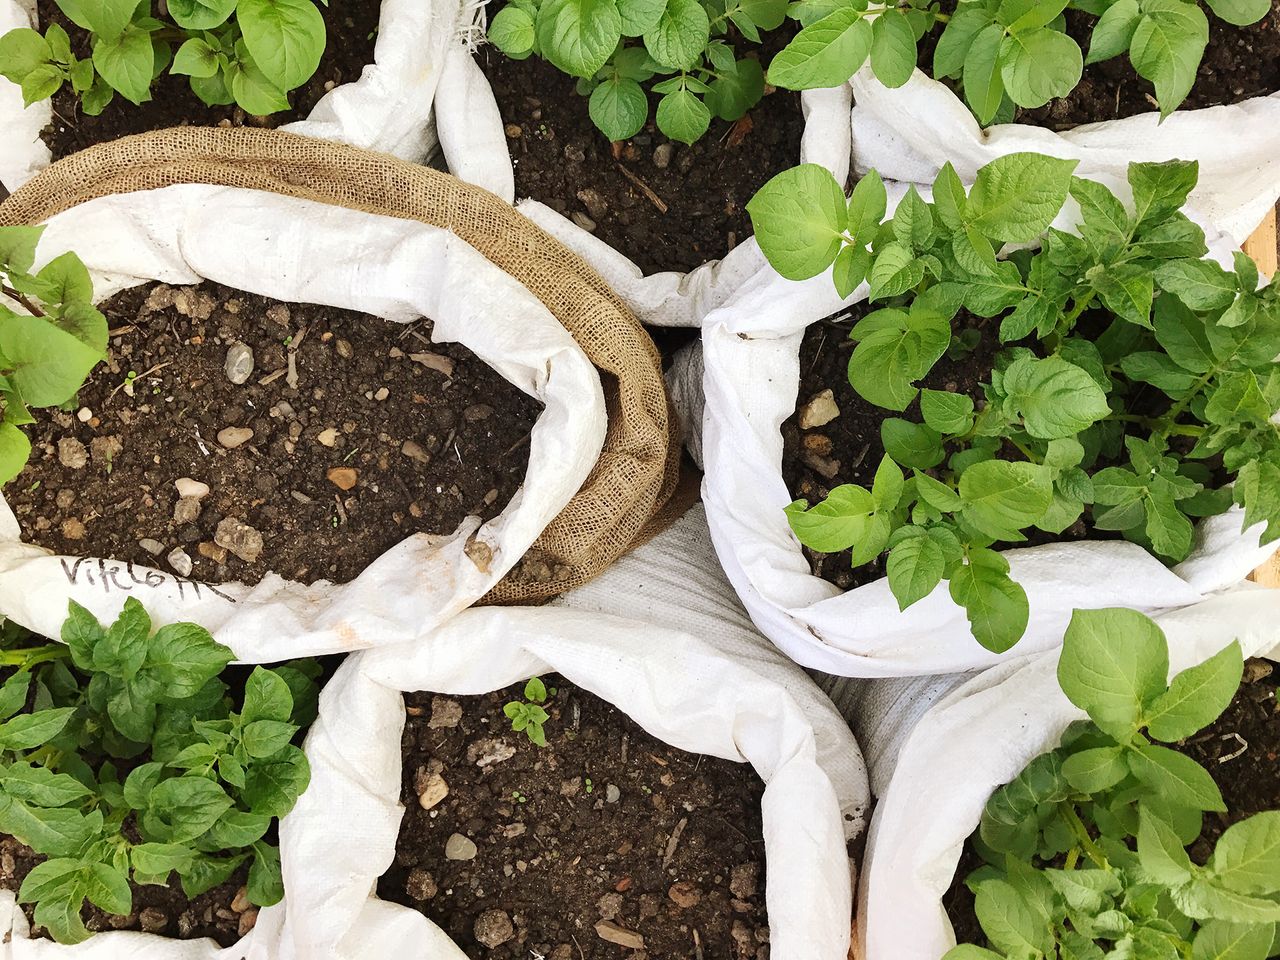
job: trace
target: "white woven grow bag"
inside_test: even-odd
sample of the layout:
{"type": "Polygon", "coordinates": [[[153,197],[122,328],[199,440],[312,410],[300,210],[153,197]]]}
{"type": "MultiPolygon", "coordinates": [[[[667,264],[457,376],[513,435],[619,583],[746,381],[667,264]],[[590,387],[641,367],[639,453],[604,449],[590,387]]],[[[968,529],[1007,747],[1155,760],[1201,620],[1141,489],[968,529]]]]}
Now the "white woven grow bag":
{"type": "MultiPolygon", "coordinates": [[[[780,426],[795,411],[799,383],[799,347],[808,325],[868,296],[865,284],[843,303],[834,290],[830,273],[796,284],[765,270],[753,275],[703,321],[704,403],[702,450],[705,472],[703,495],[718,556],[757,626],[800,664],[830,673],[860,677],[913,676],[970,670],[992,665],[1003,658],[984,649],[972,637],[963,609],[950,600],[946,583],[902,613],[884,578],[846,592],[813,575],[783,512],[792,498],[780,474],[783,445],[780,426]]],[[[1276,548],[1259,546],[1260,527],[1241,533],[1242,511],[1234,509],[1198,524],[1193,554],[1172,570],[1137,545],[1121,541],[1076,542],[1006,550],[1012,577],[1027,590],[1031,618],[1026,634],[1005,658],[1033,653],[1057,644],[1073,608],[1123,606],[1149,611],[1184,606],[1241,581],[1276,548]]],[[[1229,241],[1213,235],[1209,243],[1215,256],[1230,264],[1229,241]]],[[[900,185],[891,186],[891,204],[902,194],[900,185]]]]}
{"type": "MultiPolygon", "coordinates": [[[[438,145],[430,111],[435,92],[443,77],[464,67],[466,58],[455,39],[471,33],[477,13],[475,0],[382,0],[373,64],[366,65],[360,79],[334,88],[319,101],[308,118],[281,127],[288,131],[388,153],[418,163],[438,145]]],[[[50,100],[42,101],[24,110],[19,87],[0,77],[0,184],[12,192],[50,163],[50,150],[38,137],[52,117],[50,100]]],[[[0,35],[16,27],[36,26],[36,0],[0,0],[0,35]]]]}
{"type": "Polygon", "coordinates": [[[892,90],[879,83],[866,65],[846,85],[855,102],[851,115],[853,159],[859,174],[875,168],[887,179],[931,184],[942,165],[949,160],[966,183],[972,183],[978,169],[996,157],[1013,152],[1028,151],[1081,160],[1075,174],[1092,179],[1108,176],[1121,180],[1130,161],[1199,160],[1201,173],[1190,203],[1220,230],[1242,243],[1280,196],[1280,92],[1229,106],[1177,111],[1161,123],[1157,112],[1085,125],[1060,133],[1027,124],[999,124],[983,130],[964,103],[950,88],[917,69],[906,85],[892,90]]]}
{"type": "Polygon", "coordinates": [[[766,785],[763,806],[771,951],[776,960],[844,960],[848,946],[852,903],[846,841],[861,834],[868,801],[865,770],[850,730],[812,682],[752,629],[716,568],[701,512],[695,509],[674,527],[629,555],[596,580],[544,608],[489,608],[468,610],[413,646],[366,651],[347,660],[322,693],[320,716],[305,742],[313,773],[311,786],[281,826],[281,845],[287,900],[262,912],[247,942],[249,957],[288,960],[319,957],[462,960],[463,954],[438,927],[414,910],[378,900],[372,895],[377,879],[391,864],[400,823],[402,690],[428,690],[457,695],[481,694],[551,670],[619,707],[651,734],[684,750],[751,763],[766,785]],[[644,622],[612,614],[644,615],[644,622]]]}
{"type": "MultiPolygon", "coordinates": [[[[754,239],[746,240],[721,260],[709,261],[688,273],[664,272],[647,276],[625,255],[544,204],[532,199],[521,199],[516,208],[579,255],[603,277],[644,324],[668,327],[693,327],[749,277],[767,265],[754,239]]],[[[458,45],[468,64],[450,72],[441,83],[436,102],[437,127],[444,156],[450,172],[511,202],[515,202],[514,176],[502,121],[490,84],[461,41],[458,45]]],[[[807,91],[801,98],[806,125],[797,162],[814,162],[828,167],[842,182],[849,168],[848,89],[807,91]]],[[[585,113],[588,105],[584,97],[578,107],[585,113]]]]}
{"type": "MultiPolygon", "coordinates": [[[[913,727],[881,733],[903,743],[894,768],[886,772],[888,787],[880,795],[869,835],[860,883],[856,954],[866,960],[937,960],[956,942],[941,900],[953,881],[964,843],[978,825],[987,800],[996,788],[1014,779],[1033,758],[1055,747],[1069,724],[1086,716],[1063,695],[1056,680],[1057,651],[1011,661],[980,674],[937,702],[913,727]]],[[[1250,585],[1156,619],[1169,640],[1171,675],[1208,658],[1234,639],[1239,639],[1245,656],[1280,655],[1280,591],[1250,585]]]]}
{"type": "Polygon", "coordinates": [[[411,640],[478,600],[511,568],[581,486],[599,455],[607,423],[598,374],[569,334],[532,294],[454,234],[425,224],[256,191],[201,185],[182,185],[89,201],[51,219],[39,246],[40,263],[69,248],[79,253],[93,273],[97,298],[152,280],[181,285],[209,280],[272,298],[360,310],[400,323],[431,316],[436,340],[462,343],[520,389],[546,405],[532,431],[526,481],[499,517],[484,523],[472,516],[447,535],[414,534],[383,554],[350,583],[301,585],[269,573],[257,586],[199,584],[171,573],[113,561],[55,556],[36,544],[24,543],[10,508],[0,500],[0,612],[41,635],[57,637],[72,597],[106,622],[114,618],[128,596],[139,596],[157,623],[194,620],[247,661],[265,662],[411,640]],[[490,548],[492,560],[479,566],[465,551],[473,539],[490,548]]]}

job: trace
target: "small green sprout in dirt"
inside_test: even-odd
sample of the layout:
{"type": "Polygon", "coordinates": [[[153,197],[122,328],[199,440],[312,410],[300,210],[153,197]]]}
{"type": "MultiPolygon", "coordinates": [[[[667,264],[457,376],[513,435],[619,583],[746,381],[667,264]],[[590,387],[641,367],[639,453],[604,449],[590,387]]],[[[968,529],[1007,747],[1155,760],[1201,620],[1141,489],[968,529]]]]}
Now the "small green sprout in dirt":
{"type": "Polygon", "coordinates": [[[309,781],[309,763],[293,740],[315,717],[319,668],[313,660],[252,670],[237,697],[219,676],[234,656],[195,623],[168,624],[153,632],[150,619],[139,601],[129,597],[118,619],[105,630],[90,612],[72,601],[60,644],[39,640],[10,621],[0,628],[0,667],[9,673],[0,690],[0,829],[48,858],[29,871],[18,893],[20,902],[35,904],[34,919],[61,943],[77,943],[90,935],[80,918],[85,899],[110,915],[128,915],[133,909],[132,885],[167,884],[175,872],[189,899],[225,882],[240,865],[248,863],[247,897],[261,907],[279,901],[283,893],[278,848],[265,838],[274,821],[288,813],[309,781]]]}
{"type": "Polygon", "coordinates": [[[659,130],[669,138],[691,145],[705,134],[713,116],[735,122],[760,101],[765,89],[764,71],[757,57],[741,54],[735,46],[760,44],[761,32],[778,28],[786,18],[787,0],[512,0],[492,18],[487,38],[510,58],[542,57],[567,75],[579,78],[578,92],[589,97],[588,110],[593,123],[613,142],[629,139],[643,128],[649,116],[649,100],[644,85],[660,96],[654,117],[659,130]]]}
{"type": "MultiPolygon", "coordinates": [[[[804,27],[770,64],[766,80],[775,86],[800,90],[841,85],[869,60],[875,78],[888,87],[901,87],[911,78],[917,63],[917,45],[926,34],[940,29],[931,67],[934,78],[956,80],[970,109],[981,124],[1012,121],[1017,107],[1036,108],[1071,93],[1080,81],[1084,66],[1126,54],[1136,74],[1153,84],[1162,118],[1181,105],[1194,84],[1209,37],[1210,23],[1202,6],[1194,0],[960,0],[952,13],[943,12],[936,0],[904,0],[886,7],[863,0],[796,0],[786,12],[804,27]],[[1067,29],[1066,11],[1094,18],[1086,53],[1067,29]]],[[[1206,4],[1223,22],[1240,27],[1258,22],[1271,10],[1270,0],[1206,0],[1206,4]]]]}
{"type": "Polygon", "coordinates": [[[544,725],[550,717],[542,705],[548,701],[549,693],[544,683],[536,675],[528,680],[524,689],[524,700],[509,701],[502,710],[511,721],[514,732],[524,731],[531,742],[539,746],[546,746],[544,725]]]}
{"type": "Polygon", "coordinates": [[[14,29],[0,37],[0,75],[20,86],[27,105],[50,97],[69,82],[87,116],[101,114],[117,93],[135,105],[151,100],[153,83],[164,71],[188,77],[192,91],[208,106],[237,104],[249,114],[261,116],[289,109],[287,93],[305,83],[316,71],[327,40],[324,19],[313,0],[176,0],[155,4],[147,0],[56,0],[59,9],[74,26],[87,32],[88,57],[77,57],[66,29],[52,22],[43,34],[28,28],[14,29]]]}
{"type": "Polygon", "coordinates": [[[966,609],[975,639],[998,653],[1018,642],[1029,622],[1028,598],[996,546],[1056,537],[1084,519],[1089,530],[1118,533],[1171,565],[1187,559],[1194,546],[1193,520],[1243,507],[1241,529],[1259,524],[1263,544],[1280,538],[1280,434],[1271,418],[1280,405],[1280,279],[1263,284],[1253,260],[1237,251],[1230,270],[1208,257],[1204,231],[1182,212],[1199,172],[1195,162],[1135,163],[1128,168],[1128,205],[1100,183],[1072,176],[1076,161],[1018,152],[981,167],[969,192],[949,163],[941,169],[928,204],[912,186],[888,219],[886,187],[874,172],[859,181],[848,200],[830,172],[809,163],[770,180],[747,205],[762,252],[785,278],[804,280],[830,268],[837,291],[846,298],[865,280],[874,309],[852,327],[848,381],[862,398],[886,411],[880,437],[885,454],[869,487],[843,483],[816,505],[800,499],[785,509],[800,542],[825,554],[851,549],[854,567],[873,562],[885,551],[888,585],[903,611],[947,580],[951,598],[966,609]],[[956,342],[956,320],[967,332],[999,343],[979,397],[917,385],[956,342]],[[1050,227],[1071,197],[1082,220],[1071,232],[1050,227]]]}
{"type": "Polygon", "coordinates": [[[0,295],[23,308],[21,313],[0,302],[0,395],[4,412],[0,427],[0,483],[7,483],[21,471],[30,456],[30,442],[18,427],[34,422],[29,408],[59,407],[72,400],[94,366],[106,356],[108,329],[106,318],[93,306],[93,286],[87,269],[75,253],[65,252],[34,273],[36,248],[44,227],[0,226],[0,295]]]}
{"type": "Polygon", "coordinates": [[[1069,727],[1059,748],[1034,760],[1017,778],[991,796],[972,844],[987,864],[966,877],[989,948],[966,943],[948,951],[943,960],[1015,960],[1133,958],[1209,960],[1262,960],[1275,955],[1280,909],[1280,810],[1269,810],[1236,822],[1222,833],[1203,866],[1193,861],[1186,848],[1200,842],[1205,812],[1223,815],[1228,811],[1214,778],[1192,758],[1160,744],[1184,741],[1214,722],[1233,700],[1241,681],[1244,660],[1236,642],[1168,682],[1169,654],[1165,636],[1155,622],[1132,610],[1075,611],[1060,656],[1057,679],[1069,699],[1090,717],[1069,727]]]}

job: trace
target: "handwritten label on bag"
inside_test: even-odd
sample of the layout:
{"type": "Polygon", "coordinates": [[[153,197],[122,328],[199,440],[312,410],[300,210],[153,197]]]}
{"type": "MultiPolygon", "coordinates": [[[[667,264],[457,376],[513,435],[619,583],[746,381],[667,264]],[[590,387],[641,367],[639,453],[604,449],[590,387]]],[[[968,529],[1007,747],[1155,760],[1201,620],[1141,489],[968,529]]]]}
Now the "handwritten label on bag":
{"type": "Polygon", "coordinates": [[[113,587],[120,592],[132,592],[136,587],[143,586],[158,590],[168,584],[176,585],[180,599],[186,599],[186,588],[192,588],[194,599],[201,599],[201,590],[206,590],[221,598],[233,603],[237,602],[235,598],[208,584],[148,568],[140,578],[131,562],[123,564],[102,559],[79,558],[71,565],[66,558],[60,558],[64,574],[71,585],[76,586],[83,580],[88,586],[101,586],[105,594],[109,594],[113,587]],[[122,576],[128,576],[128,581],[122,581],[122,576]]]}

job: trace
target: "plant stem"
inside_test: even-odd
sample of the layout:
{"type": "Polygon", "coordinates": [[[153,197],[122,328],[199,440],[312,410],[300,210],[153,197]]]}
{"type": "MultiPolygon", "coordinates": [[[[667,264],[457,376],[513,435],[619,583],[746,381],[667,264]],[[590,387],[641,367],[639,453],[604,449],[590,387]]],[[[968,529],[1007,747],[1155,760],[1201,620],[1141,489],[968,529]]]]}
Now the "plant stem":
{"type": "Polygon", "coordinates": [[[1080,844],[1080,848],[1098,868],[1109,870],[1110,866],[1105,855],[1090,836],[1086,827],[1072,806],[1059,806],[1060,814],[1076,836],[1080,844]]]}
{"type": "Polygon", "coordinates": [[[70,649],[60,644],[50,644],[45,646],[25,648],[17,648],[0,652],[0,666],[16,666],[21,670],[27,670],[40,663],[69,657],[70,649]]]}
{"type": "Polygon", "coordinates": [[[44,318],[46,314],[34,303],[21,293],[6,284],[0,283],[0,293],[12,299],[22,305],[32,316],[44,318]]]}

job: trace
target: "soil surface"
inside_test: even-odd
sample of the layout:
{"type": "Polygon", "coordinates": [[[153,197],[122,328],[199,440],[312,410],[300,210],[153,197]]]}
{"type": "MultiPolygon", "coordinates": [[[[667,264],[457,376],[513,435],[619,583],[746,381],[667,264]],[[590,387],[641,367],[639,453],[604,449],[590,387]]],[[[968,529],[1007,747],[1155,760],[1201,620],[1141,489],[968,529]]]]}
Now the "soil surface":
{"type": "MultiPolygon", "coordinates": [[[[1206,864],[1219,837],[1228,827],[1255,814],[1280,808],[1280,703],[1277,698],[1280,668],[1269,660],[1255,659],[1247,661],[1242,685],[1228,708],[1214,723],[1185,742],[1168,745],[1195,760],[1208,771],[1220,789],[1229,812],[1205,814],[1201,838],[1188,849],[1193,860],[1200,865],[1206,864]]],[[[986,940],[974,912],[974,897],[962,881],[983,862],[967,844],[951,887],[943,900],[959,943],[986,944],[986,940]]]]}
{"type": "MultiPolygon", "coordinates": [[[[856,343],[849,339],[849,330],[868,310],[864,303],[850,311],[808,326],[800,348],[800,384],[795,412],[781,426],[784,446],[781,473],[793,498],[818,503],[836,486],[853,482],[869,489],[884,452],[880,433],[881,423],[889,416],[922,422],[918,399],[902,414],[890,412],[863,399],[848,382],[848,362],[856,343]],[[800,413],[818,394],[830,390],[840,414],[825,424],[801,430],[800,413]]],[[[994,335],[982,338],[975,351],[957,360],[945,355],[919,383],[923,387],[969,394],[980,406],[984,397],[982,385],[989,376],[995,354],[1001,347],[994,335]]],[[[884,556],[857,568],[851,568],[851,550],[829,555],[802,546],[814,574],[845,590],[877,580],[884,575],[884,556]]],[[[968,323],[981,331],[988,325],[998,326],[998,318],[986,320],[962,314],[954,321],[957,333],[968,323]]]]}
{"type": "MultiPolygon", "coordinates": [[[[1280,91],[1280,0],[1273,0],[1271,12],[1258,23],[1243,27],[1232,26],[1206,10],[1210,24],[1209,42],[1190,93],[1177,109],[1184,110],[1234,103],[1280,91]]],[[[1157,110],[1154,87],[1135,73],[1126,54],[1085,67],[1080,83],[1067,97],[1056,99],[1037,109],[1018,109],[1016,121],[1060,131],[1088,123],[1131,116],[1157,110]]],[[[1067,11],[1068,33],[1077,40],[1085,54],[1096,18],[1075,11],[1067,11]]],[[[941,31],[932,31],[920,44],[919,66],[932,77],[933,50],[941,31]]],[[[955,4],[942,3],[944,9],[955,4]]]]}
{"type": "MultiPolygon", "coordinates": [[[[669,140],[655,129],[653,114],[658,98],[650,96],[650,119],[644,130],[629,140],[613,146],[589,119],[587,98],[576,93],[576,81],[536,56],[513,62],[492,46],[485,46],[477,58],[492,85],[506,129],[518,198],[531,197],[571,218],[634,261],[646,275],[667,270],[686,271],[724,255],[753,232],[745,206],[757,190],[774,175],[798,163],[803,122],[798,93],[780,89],[769,94],[737,124],[714,119],[706,135],[691,147],[669,140]]],[[[756,48],[765,65],[794,33],[794,26],[783,25],[758,47],[740,42],[740,49],[756,48]]]]}
{"type": "MultiPolygon", "coordinates": [[[[243,866],[234,873],[229,881],[191,900],[185,896],[175,874],[167,886],[130,884],[133,896],[132,911],[123,916],[108,914],[87,902],[82,910],[82,918],[90,932],[129,930],[157,934],[179,939],[211,938],[226,948],[253,929],[259,909],[248,901],[243,892],[249,866],[243,866]]],[[[16,892],[29,872],[46,858],[9,835],[0,835],[0,886],[16,892]]],[[[23,908],[32,927],[32,936],[48,936],[42,928],[34,927],[34,904],[24,904],[23,908]]]]}
{"type": "Polygon", "coordinates": [[[542,407],[462,346],[430,343],[430,320],[404,325],[324,306],[285,304],[208,283],[195,287],[143,286],[121,293],[101,306],[112,331],[108,360],[96,368],[70,411],[42,410],[27,431],[33,445],[32,459],[5,492],[28,538],[63,555],[105,557],[152,566],[203,581],[256,583],[269,570],[298,581],[350,581],[383,552],[414,532],[452,533],[464,516],[496,517],[524,481],[530,431],[542,407]],[[252,372],[238,385],[228,375],[243,358],[252,352],[252,372]]]}
{"type": "MultiPolygon", "coordinates": [[[[356,80],[365,66],[372,62],[378,27],[380,5],[372,0],[332,0],[317,4],[325,19],[327,35],[325,51],[315,75],[288,96],[293,109],[262,118],[251,117],[235,105],[209,107],[191,91],[188,78],[164,72],[152,88],[153,99],[137,107],[117,94],[100,116],[84,116],[70,85],[65,85],[53,98],[54,119],[42,135],[55,160],[90,146],[134,134],[177,126],[277,126],[305,118],[323,95],[334,86],[356,80]]],[[[87,32],[71,23],[52,0],[38,0],[39,24],[60,23],[69,33],[76,56],[84,58],[90,55],[87,32]]]]}
{"type": "Polygon", "coordinates": [[[764,787],[748,765],[682,752],[653,738],[622,713],[586,691],[566,688],[558,678],[545,678],[555,693],[547,705],[546,748],[512,731],[502,706],[522,697],[523,685],[485,696],[453,699],[425,694],[407,694],[408,721],[403,738],[405,814],[393,866],[379,883],[378,896],[414,907],[436,922],[473,958],[588,960],[700,957],[704,960],[766,960],[769,951],[760,802],[764,787]],[[448,795],[425,810],[439,795],[444,780],[448,795]]]}

